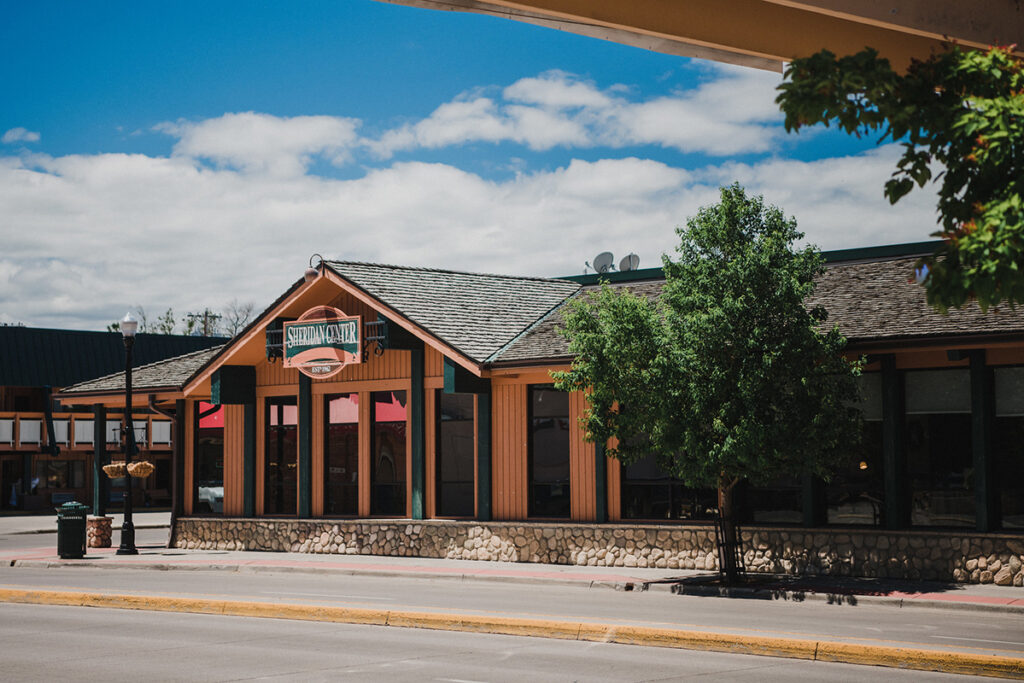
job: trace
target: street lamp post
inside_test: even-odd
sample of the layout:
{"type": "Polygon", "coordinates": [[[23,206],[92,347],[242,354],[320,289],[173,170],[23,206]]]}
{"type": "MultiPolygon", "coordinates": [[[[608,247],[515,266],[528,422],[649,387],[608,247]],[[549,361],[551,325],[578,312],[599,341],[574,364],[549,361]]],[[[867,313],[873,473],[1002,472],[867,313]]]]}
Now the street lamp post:
{"type": "MultiPolygon", "coordinates": [[[[130,463],[135,447],[134,430],[134,422],[132,412],[132,350],[138,323],[129,312],[120,322],[120,329],[122,333],[126,352],[125,379],[125,423],[126,427],[124,452],[126,469],[130,463]]],[[[138,551],[135,545],[135,533],[132,517],[132,476],[126,471],[126,491],[124,495],[123,519],[121,534],[121,542],[116,554],[121,555],[137,555],[138,551]]]]}

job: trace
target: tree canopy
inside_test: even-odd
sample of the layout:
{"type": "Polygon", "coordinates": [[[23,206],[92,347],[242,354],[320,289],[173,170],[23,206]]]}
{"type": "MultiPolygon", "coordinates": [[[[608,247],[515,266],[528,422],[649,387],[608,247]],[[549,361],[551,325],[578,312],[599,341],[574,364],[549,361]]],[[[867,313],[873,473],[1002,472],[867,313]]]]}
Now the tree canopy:
{"type": "Polygon", "coordinates": [[[588,406],[582,422],[588,439],[600,443],[615,439],[607,453],[628,462],[653,452],[662,466],[691,486],[729,488],[743,477],[759,484],[779,475],[806,472],[828,477],[846,446],[858,440],[858,411],[850,405],[856,399],[859,364],[848,362],[843,355],[845,340],[836,328],[827,328],[825,310],[804,306],[824,263],[815,248],[794,249],[793,242],[802,238],[794,220],[735,185],[721,190],[721,203],[701,209],[678,233],[677,259],[663,256],[665,281],[660,298],[646,298],[605,284],[596,295],[579,297],[569,308],[562,328],[575,358],[570,370],[556,375],[556,387],[588,392],[588,406]]]}
{"type": "Polygon", "coordinates": [[[784,114],[787,131],[807,126],[834,123],[849,134],[880,133],[879,142],[890,140],[903,143],[904,151],[891,178],[885,184],[885,195],[892,203],[932,180],[938,170],[938,211],[941,229],[933,235],[945,240],[934,255],[926,260],[923,280],[929,304],[942,311],[976,300],[983,310],[1005,301],[1012,306],[1024,300],[1024,70],[1009,48],[995,47],[986,52],[955,48],[911,64],[905,73],[897,73],[873,48],[840,59],[828,50],[790,63],[777,100],[784,114]]]}

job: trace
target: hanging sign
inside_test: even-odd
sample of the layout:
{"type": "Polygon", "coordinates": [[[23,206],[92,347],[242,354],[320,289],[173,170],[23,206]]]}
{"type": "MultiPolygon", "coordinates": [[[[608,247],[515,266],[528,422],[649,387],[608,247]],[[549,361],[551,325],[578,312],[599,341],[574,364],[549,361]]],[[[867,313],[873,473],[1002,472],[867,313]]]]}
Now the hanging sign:
{"type": "Polygon", "coordinates": [[[341,371],[347,364],[362,363],[361,316],[347,316],[339,309],[328,306],[317,306],[303,313],[298,320],[283,323],[283,367],[294,367],[307,376],[317,379],[330,377],[341,371]]]}

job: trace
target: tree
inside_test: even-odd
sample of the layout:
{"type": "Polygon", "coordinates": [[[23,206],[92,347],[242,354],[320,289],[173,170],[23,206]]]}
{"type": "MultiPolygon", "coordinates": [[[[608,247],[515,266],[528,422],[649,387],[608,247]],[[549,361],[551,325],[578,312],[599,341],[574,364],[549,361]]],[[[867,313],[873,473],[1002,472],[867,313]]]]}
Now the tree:
{"type": "Polygon", "coordinates": [[[828,478],[843,453],[858,440],[860,429],[855,378],[861,367],[842,356],[845,340],[836,328],[827,328],[825,310],[804,307],[824,263],[812,246],[796,252],[792,244],[803,236],[778,208],[765,206],[761,197],[748,198],[740,186],[721,189],[721,203],[701,209],[679,233],[678,260],[664,256],[665,283],[659,300],[651,300],[605,284],[595,296],[577,298],[566,312],[563,330],[574,358],[570,371],[555,374],[557,388],[587,392],[588,402],[582,422],[587,440],[609,444],[606,453],[628,464],[652,452],[661,466],[693,487],[717,487],[724,533],[723,574],[730,580],[736,580],[735,552],[738,546],[732,490],[741,479],[760,484],[782,474],[808,473],[828,478]]]}
{"type": "Polygon", "coordinates": [[[224,327],[229,336],[233,337],[246,327],[252,319],[255,305],[251,302],[241,303],[236,299],[232,299],[227,305],[224,310],[223,319],[224,327]]]}
{"type": "Polygon", "coordinates": [[[933,234],[945,240],[932,257],[920,264],[928,302],[942,312],[975,299],[983,311],[1005,300],[1011,307],[1024,300],[1024,70],[1009,48],[996,47],[984,52],[955,48],[912,63],[905,74],[896,73],[872,48],[842,59],[827,51],[790,63],[777,100],[784,114],[787,131],[807,126],[833,123],[852,135],[881,131],[880,140],[902,141],[904,152],[892,177],[885,184],[885,196],[893,203],[933,178],[933,168],[941,164],[938,209],[942,230],[933,234]]]}
{"type": "Polygon", "coordinates": [[[173,309],[169,307],[166,312],[157,318],[157,321],[154,327],[154,332],[162,334],[173,334],[176,321],[174,316],[173,309]]]}

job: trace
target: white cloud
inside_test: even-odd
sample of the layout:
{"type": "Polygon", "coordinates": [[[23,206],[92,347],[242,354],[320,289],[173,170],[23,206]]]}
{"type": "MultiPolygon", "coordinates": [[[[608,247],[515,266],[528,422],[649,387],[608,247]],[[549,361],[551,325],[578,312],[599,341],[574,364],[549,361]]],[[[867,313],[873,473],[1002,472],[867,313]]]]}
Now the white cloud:
{"type": "MultiPolygon", "coordinates": [[[[584,262],[602,250],[639,253],[642,267],[658,266],[661,253],[674,250],[674,230],[701,206],[717,201],[717,188],[736,179],[798,219],[809,240],[827,249],[922,240],[934,229],[934,197],[916,192],[892,209],[882,196],[882,187],[900,151],[892,145],[864,155],[811,162],[770,160],[750,165],[731,164],[689,171],[654,161],[634,158],[573,161],[564,167],[493,181],[446,164],[398,163],[346,181],[307,174],[269,175],[261,163],[237,164],[241,169],[204,167],[183,153],[167,158],[120,154],[0,157],[0,228],[5,244],[0,260],[0,320],[20,320],[32,325],[100,329],[137,303],[154,312],[173,307],[177,312],[222,306],[232,299],[255,301],[261,309],[300,276],[313,252],[337,258],[536,275],[580,273],[584,262]]],[[[244,149],[237,149],[233,159],[249,159],[244,149]]]]}
{"type": "Polygon", "coordinates": [[[525,145],[534,150],[544,150],[559,146],[575,147],[651,145],[713,155],[766,152],[782,132],[782,116],[773,103],[779,75],[748,69],[717,67],[710,70],[714,77],[691,90],[642,101],[631,101],[623,94],[624,88],[617,85],[602,91],[593,84],[557,70],[517,81],[504,89],[500,100],[478,95],[465,96],[440,106],[427,118],[386,132],[376,140],[364,140],[364,144],[384,159],[399,151],[440,147],[479,142],[490,143],[511,142],[525,145]]]}
{"type": "Polygon", "coordinates": [[[251,173],[262,173],[279,177],[298,176],[305,172],[315,157],[322,157],[339,166],[348,160],[350,149],[357,140],[356,130],[360,123],[353,119],[329,116],[299,116],[288,118],[252,112],[226,114],[221,117],[198,122],[178,121],[158,124],[155,129],[178,138],[172,155],[196,160],[205,159],[220,167],[236,169],[251,173]]]}
{"type": "Polygon", "coordinates": [[[18,142],[38,142],[41,138],[40,133],[28,130],[23,127],[16,127],[8,130],[0,138],[0,142],[7,144],[12,144],[18,142]]]}

